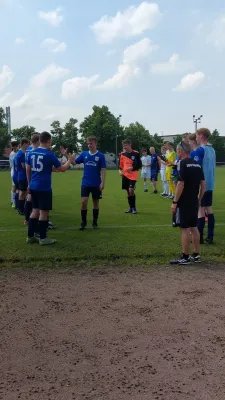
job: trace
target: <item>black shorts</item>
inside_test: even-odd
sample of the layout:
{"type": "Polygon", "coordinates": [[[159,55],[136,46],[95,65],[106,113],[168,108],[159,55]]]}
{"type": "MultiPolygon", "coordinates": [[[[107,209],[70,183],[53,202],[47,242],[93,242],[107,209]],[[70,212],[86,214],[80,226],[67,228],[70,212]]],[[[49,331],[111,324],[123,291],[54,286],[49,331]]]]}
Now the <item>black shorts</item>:
{"type": "Polygon", "coordinates": [[[52,210],[52,191],[38,191],[30,189],[31,198],[32,204],[32,208],[35,209],[43,210],[44,211],[48,211],[52,210]]]}
{"type": "Polygon", "coordinates": [[[28,183],[27,180],[19,180],[18,183],[18,188],[21,192],[22,191],[26,192],[28,187],[28,183]]]}
{"type": "Polygon", "coordinates": [[[129,190],[129,188],[131,188],[135,189],[136,185],[136,181],[135,180],[131,180],[124,176],[122,176],[122,189],[125,190],[129,190]]]}
{"type": "Polygon", "coordinates": [[[16,190],[19,190],[19,182],[17,180],[13,179],[14,187],[15,185],[16,190]]]}
{"type": "Polygon", "coordinates": [[[87,186],[83,186],[82,184],[81,189],[81,197],[84,197],[89,198],[90,194],[92,194],[92,196],[93,200],[97,200],[102,199],[102,193],[99,188],[99,186],[95,187],[87,186]]]}
{"type": "Polygon", "coordinates": [[[175,216],[173,220],[173,224],[174,226],[178,226],[182,229],[194,228],[197,227],[198,217],[198,206],[196,203],[196,206],[188,206],[184,207],[184,206],[177,208],[175,216]]]}
{"type": "Polygon", "coordinates": [[[151,181],[157,181],[158,179],[158,172],[153,170],[152,172],[151,170],[151,181]]]}
{"type": "Polygon", "coordinates": [[[213,198],[213,191],[206,191],[201,201],[201,207],[210,207],[212,206],[213,198]]]}

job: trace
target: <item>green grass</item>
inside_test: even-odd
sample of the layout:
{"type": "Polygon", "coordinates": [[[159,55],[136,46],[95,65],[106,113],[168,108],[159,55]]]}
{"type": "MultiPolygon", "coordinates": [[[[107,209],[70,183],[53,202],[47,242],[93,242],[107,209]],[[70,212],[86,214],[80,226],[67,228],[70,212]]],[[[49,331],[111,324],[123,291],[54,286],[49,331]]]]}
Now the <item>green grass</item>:
{"type": "MultiPolygon", "coordinates": [[[[140,178],[137,188],[137,201],[138,215],[125,215],[124,211],[127,207],[126,193],[121,190],[121,179],[116,171],[108,171],[106,186],[103,199],[100,204],[100,218],[99,222],[101,229],[95,231],[88,229],[84,232],[79,232],[80,216],[80,189],[81,171],[70,171],[64,174],[53,174],[54,209],[51,214],[51,219],[58,227],[57,231],[49,232],[49,236],[57,239],[57,244],[51,247],[42,247],[37,244],[33,245],[26,245],[26,229],[23,225],[23,217],[19,216],[16,211],[10,208],[10,177],[9,172],[0,172],[1,187],[0,206],[0,256],[2,260],[2,265],[32,265],[43,266],[72,265],[85,263],[94,264],[106,264],[113,262],[130,264],[147,263],[165,263],[172,257],[180,253],[180,237],[179,230],[171,228],[170,201],[147,193],[143,193],[143,185],[140,178]],[[138,225],[148,225],[142,228],[138,225]]],[[[216,245],[209,247],[203,245],[202,250],[203,258],[220,261],[225,261],[224,243],[225,239],[225,215],[224,194],[225,169],[217,168],[217,182],[214,200],[214,206],[216,218],[218,225],[216,229],[216,245]]],[[[89,227],[91,227],[92,207],[90,202],[88,215],[89,227]]]]}

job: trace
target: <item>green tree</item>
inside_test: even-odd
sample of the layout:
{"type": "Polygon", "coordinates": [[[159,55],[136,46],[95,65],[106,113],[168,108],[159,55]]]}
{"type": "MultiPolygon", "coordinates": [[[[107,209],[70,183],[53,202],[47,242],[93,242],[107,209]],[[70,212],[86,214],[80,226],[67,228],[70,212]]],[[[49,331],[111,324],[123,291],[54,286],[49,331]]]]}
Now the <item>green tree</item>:
{"type": "Polygon", "coordinates": [[[174,147],[175,150],[177,146],[182,140],[182,135],[176,135],[176,136],[173,141],[174,147]]]}
{"type": "Polygon", "coordinates": [[[23,138],[31,139],[32,135],[36,132],[35,127],[26,125],[19,128],[12,130],[12,137],[19,141],[23,138]]]}
{"type": "Polygon", "coordinates": [[[51,128],[52,140],[52,144],[54,147],[54,151],[58,156],[60,153],[60,146],[64,145],[63,144],[63,133],[64,131],[60,124],[61,123],[57,120],[55,121],[53,121],[51,125],[52,129],[51,128]]]}
{"type": "Polygon", "coordinates": [[[140,151],[143,147],[144,148],[148,149],[150,145],[150,139],[151,139],[149,131],[141,124],[138,122],[134,122],[136,123],[132,123],[124,129],[124,134],[125,138],[129,138],[132,142],[132,147],[135,149],[140,151]]]}
{"type": "Polygon", "coordinates": [[[75,154],[78,150],[78,136],[79,130],[77,126],[76,125],[78,121],[77,119],[71,118],[70,118],[69,122],[65,124],[64,129],[63,142],[63,146],[68,149],[68,152],[71,153],[75,152],[75,154]]]}
{"type": "Polygon", "coordinates": [[[89,136],[96,136],[98,143],[98,148],[103,152],[116,153],[116,137],[117,135],[118,151],[121,147],[121,143],[123,136],[123,128],[120,124],[120,117],[116,118],[110,111],[106,106],[99,107],[94,105],[93,109],[93,113],[84,119],[84,121],[80,124],[81,142],[83,149],[86,149],[86,138],[89,136]]]}
{"type": "Polygon", "coordinates": [[[210,137],[209,141],[212,145],[215,150],[216,154],[216,158],[217,162],[224,162],[225,160],[225,142],[224,137],[221,137],[217,129],[215,129],[210,137]]]}
{"type": "Polygon", "coordinates": [[[4,152],[5,146],[6,148],[9,144],[11,137],[10,139],[10,135],[8,135],[8,130],[6,120],[6,115],[4,109],[0,107],[0,156],[2,156],[4,152]]]}

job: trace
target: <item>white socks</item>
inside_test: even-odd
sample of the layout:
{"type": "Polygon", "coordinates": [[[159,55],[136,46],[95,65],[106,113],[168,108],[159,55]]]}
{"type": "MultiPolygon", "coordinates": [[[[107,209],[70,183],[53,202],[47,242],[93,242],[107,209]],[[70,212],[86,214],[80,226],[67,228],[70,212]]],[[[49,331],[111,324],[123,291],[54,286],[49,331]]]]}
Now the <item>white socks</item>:
{"type": "Polygon", "coordinates": [[[14,204],[15,206],[15,197],[16,193],[11,191],[11,204],[14,204]]]}

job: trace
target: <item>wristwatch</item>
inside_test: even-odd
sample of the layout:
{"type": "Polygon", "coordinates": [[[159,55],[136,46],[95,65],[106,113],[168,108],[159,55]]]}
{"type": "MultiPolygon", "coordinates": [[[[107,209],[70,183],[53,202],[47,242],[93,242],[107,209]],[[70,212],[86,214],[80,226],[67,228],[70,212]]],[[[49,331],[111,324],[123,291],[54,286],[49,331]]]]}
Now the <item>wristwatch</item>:
{"type": "Polygon", "coordinates": [[[173,201],[173,204],[177,204],[179,202],[173,201]]]}

